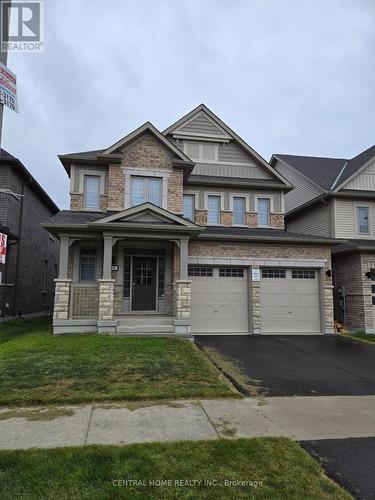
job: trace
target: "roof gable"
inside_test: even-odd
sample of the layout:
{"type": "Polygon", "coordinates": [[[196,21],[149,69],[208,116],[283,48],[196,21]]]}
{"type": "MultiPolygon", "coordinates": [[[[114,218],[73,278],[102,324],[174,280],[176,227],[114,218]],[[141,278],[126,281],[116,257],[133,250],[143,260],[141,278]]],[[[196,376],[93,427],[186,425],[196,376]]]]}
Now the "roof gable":
{"type": "Polygon", "coordinates": [[[194,122],[194,120],[201,119],[202,116],[221,131],[222,135],[210,136],[207,134],[202,136],[202,133],[190,133],[187,137],[200,137],[208,139],[210,138],[214,138],[219,141],[227,142],[231,140],[237,143],[248,154],[254,159],[256,163],[268,172],[272,178],[276,178],[284,184],[289,185],[288,181],[271,167],[269,163],[253,149],[240,137],[218,117],[203,104],[200,105],[187,114],[163,131],[163,135],[180,135],[181,129],[194,122]]]}
{"type": "Polygon", "coordinates": [[[348,160],[341,174],[338,178],[336,182],[335,191],[337,191],[344,187],[347,187],[348,183],[353,180],[360,174],[370,166],[373,161],[375,161],[375,145],[374,145],[349,160],[348,160]]]}
{"type": "Polygon", "coordinates": [[[173,129],[173,136],[179,136],[177,135],[197,137],[197,136],[204,137],[211,139],[215,138],[219,140],[229,140],[230,137],[223,128],[218,125],[204,110],[200,110],[192,115],[191,117],[181,123],[177,128],[173,129]]]}
{"type": "Polygon", "coordinates": [[[146,225],[158,224],[186,227],[188,229],[200,228],[197,224],[176,215],[162,208],[152,204],[152,203],[147,202],[122,211],[96,220],[91,223],[95,225],[98,224],[102,225],[109,224],[148,224],[146,225]]]}
{"type": "Polygon", "coordinates": [[[189,162],[192,161],[179,149],[153,126],[150,122],[146,122],[146,123],[115,143],[107,149],[103,151],[103,154],[111,154],[117,152],[129,143],[136,139],[143,134],[147,132],[151,133],[157,140],[161,143],[170,151],[174,154],[177,159],[189,162]]]}

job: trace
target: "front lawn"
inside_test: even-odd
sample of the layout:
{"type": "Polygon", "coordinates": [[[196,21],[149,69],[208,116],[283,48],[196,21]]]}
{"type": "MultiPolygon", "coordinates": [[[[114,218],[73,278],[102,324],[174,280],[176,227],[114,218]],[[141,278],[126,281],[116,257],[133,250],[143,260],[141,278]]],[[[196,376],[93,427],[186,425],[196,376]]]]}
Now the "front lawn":
{"type": "Polygon", "coordinates": [[[367,334],[364,332],[356,332],[352,334],[349,336],[355,339],[371,343],[375,343],[375,335],[373,334],[367,334]]]}
{"type": "Polygon", "coordinates": [[[155,338],[109,337],[96,335],[52,336],[50,324],[45,318],[33,320],[20,320],[0,326],[0,405],[18,405],[60,403],[78,403],[98,401],[181,398],[238,396],[226,380],[218,374],[202,353],[189,341],[175,338],[155,338]]]}
{"type": "Polygon", "coordinates": [[[297,499],[308,498],[345,500],[352,497],[326,477],[320,465],[297,444],[286,438],[257,438],[251,439],[142,444],[121,447],[101,446],[0,452],[0,497],[4,499],[22,498],[33,499],[129,498],[136,499],[193,499],[261,498],[274,499],[297,499]]]}

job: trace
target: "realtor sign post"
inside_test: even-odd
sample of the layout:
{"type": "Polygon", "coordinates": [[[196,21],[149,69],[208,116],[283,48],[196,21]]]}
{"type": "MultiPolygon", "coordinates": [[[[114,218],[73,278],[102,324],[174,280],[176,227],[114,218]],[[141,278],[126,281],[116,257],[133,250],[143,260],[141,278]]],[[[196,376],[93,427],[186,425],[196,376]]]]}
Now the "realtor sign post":
{"type": "Polygon", "coordinates": [[[8,107],[14,111],[18,113],[17,94],[16,79],[16,75],[7,68],[4,64],[0,63],[0,103],[8,107]]]}
{"type": "Polygon", "coordinates": [[[5,264],[6,258],[7,240],[7,235],[0,233],[0,264],[5,264]]]}

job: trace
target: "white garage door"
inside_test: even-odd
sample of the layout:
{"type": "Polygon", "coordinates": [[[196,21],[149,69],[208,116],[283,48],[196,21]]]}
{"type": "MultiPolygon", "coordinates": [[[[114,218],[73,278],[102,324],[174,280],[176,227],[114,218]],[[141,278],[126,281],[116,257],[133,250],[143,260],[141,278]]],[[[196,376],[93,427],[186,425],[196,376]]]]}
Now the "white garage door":
{"type": "Polygon", "coordinates": [[[261,311],[262,325],[261,330],[263,334],[282,333],[321,333],[320,303],[319,282],[319,275],[317,271],[309,269],[286,269],[276,268],[274,269],[262,269],[261,288],[261,311]]]}
{"type": "Polygon", "coordinates": [[[248,332],[249,327],[248,312],[247,269],[241,268],[217,268],[197,266],[189,266],[189,276],[192,281],[191,290],[191,323],[192,332],[197,333],[241,333],[248,332]]]}

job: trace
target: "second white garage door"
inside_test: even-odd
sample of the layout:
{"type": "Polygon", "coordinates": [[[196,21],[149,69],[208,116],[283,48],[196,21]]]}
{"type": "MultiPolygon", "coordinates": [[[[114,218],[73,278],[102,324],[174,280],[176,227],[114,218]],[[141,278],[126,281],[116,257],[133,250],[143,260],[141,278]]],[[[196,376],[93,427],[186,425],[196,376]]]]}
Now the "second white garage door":
{"type": "Polygon", "coordinates": [[[192,281],[191,290],[191,327],[193,333],[245,333],[249,331],[248,308],[248,281],[246,268],[219,268],[196,266],[189,266],[189,277],[192,281]]]}
{"type": "Polygon", "coordinates": [[[261,330],[262,334],[284,333],[288,334],[309,333],[321,333],[320,303],[319,282],[319,275],[316,270],[306,269],[286,269],[276,268],[274,269],[262,269],[261,286],[261,313],[262,323],[261,330]]]}

